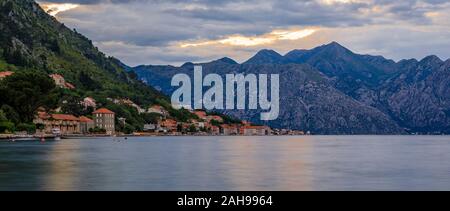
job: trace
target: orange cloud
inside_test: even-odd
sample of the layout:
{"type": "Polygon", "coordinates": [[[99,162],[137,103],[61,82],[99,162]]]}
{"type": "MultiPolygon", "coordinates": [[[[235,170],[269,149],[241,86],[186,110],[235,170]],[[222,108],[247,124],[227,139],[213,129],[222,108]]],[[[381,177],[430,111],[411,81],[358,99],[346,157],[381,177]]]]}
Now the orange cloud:
{"type": "Polygon", "coordinates": [[[56,3],[40,3],[40,6],[49,14],[53,16],[55,16],[59,13],[77,8],[79,5],[78,4],[66,3],[60,3],[62,4],[56,3]]]}
{"type": "Polygon", "coordinates": [[[282,40],[296,40],[304,38],[309,36],[315,33],[317,29],[310,28],[308,29],[300,29],[280,30],[276,30],[266,34],[258,36],[252,36],[234,35],[227,37],[223,39],[213,40],[206,40],[202,41],[181,43],[180,47],[184,48],[189,47],[193,47],[213,45],[222,45],[237,46],[241,46],[245,47],[262,45],[269,44],[282,40]]]}

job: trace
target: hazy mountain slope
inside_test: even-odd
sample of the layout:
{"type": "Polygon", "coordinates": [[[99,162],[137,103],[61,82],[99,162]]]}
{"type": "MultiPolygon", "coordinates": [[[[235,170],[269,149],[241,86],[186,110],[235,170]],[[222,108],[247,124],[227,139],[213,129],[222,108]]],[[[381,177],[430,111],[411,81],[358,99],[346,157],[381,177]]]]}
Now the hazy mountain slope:
{"type": "MultiPolygon", "coordinates": [[[[387,116],[376,109],[361,103],[345,95],[329,84],[329,79],[309,65],[290,64],[282,65],[267,64],[263,65],[256,64],[232,65],[219,61],[203,64],[204,74],[215,73],[223,76],[228,73],[239,73],[268,74],[273,73],[280,74],[280,96],[280,116],[276,121],[264,122],[259,122],[259,115],[262,111],[225,111],[225,113],[230,114],[243,119],[251,120],[258,123],[267,124],[274,127],[297,129],[308,131],[318,134],[389,134],[402,133],[402,130],[387,116]]],[[[193,64],[186,64],[179,68],[171,66],[139,66],[134,69],[139,76],[151,85],[160,89],[165,93],[169,95],[173,92],[175,88],[170,86],[171,77],[178,73],[184,73],[192,76],[193,70],[193,64]]]]}
{"type": "MultiPolygon", "coordinates": [[[[290,108],[296,106],[295,111],[306,111],[308,112],[292,113],[282,118],[284,125],[288,127],[292,124],[310,129],[308,125],[320,125],[326,118],[335,119],[332,115],[326,115],[326,111],[319,108],[320,112],[316,113],[312,110],[303,109],[305,102],[300,100],[307,97],[314,106],[323,106],[334,112],[342,112],[349,116],[351,112],[339,107],[352,108],[362,104],[371,109],[376,108],[376,112],[382,112],[382,117],[388,116],[399,125],[413,132],[428,133],[450,133],[449,88],[450,90],[449,59],[445,62],[434,56],[427,57],[420,61],[413,59],[396,62],[377,56],[355,54],[338,43],[335,42],[309,50],[294,50],[283,56],[271,50],[262,50],[242,65],[233,65],[234,69],[251,73],[257,73],[262,66],[271,67],[274,72],[283,72],[291,64],[307,64],[312,66],[314,74],[308,73],[310,77],[316,77],[319,72],[323,74],[319,77],[326,81],[327,91],[320,86],[309,93],[305,86],[309,83],[295,81],[293,77],[282,80],[283,92],[289,93],[296,89],[297,94],[286,94],[290,96],[283,100],[282,107],[290,108]],[[347,102],[336,101],[336,96],[345,96],[353,99],[347,102]],[[297,123],[309,119],[314,119],[307,122],[297,123]],[[347,103],[357,101],[357,105],[347,103]],[[313,104],[311,100],[318,100],[313,104]]],[[[150,84],[158,86],[164,91],[169,94],[172,88],[166,84],[159,82],[158,78],[162,75],[167,78],[171,71],[185,71],[194,64],[190,63],[182,68],[170,67],[146,67],[142,66],[137,68],[139,76],[148,79],[150,84]],[[154,71],[162,68],[170,71],[154,71]]],[[[235,72],[226,63],[217,61],[212,63],[217,71],[224,71],[235,72]]],[[[365,122],[359,122],[364,126],[367,133],[372,133],[365,122]]],[[[339,130],[347,126],[334,125],[339,130]]],[[[326,131],[332,131],[333,127],[329,127],[326,131]]],[[[323,124],[320,128],[327,128],[323,124]]]]}
{"type": "Polygon", "coordinates": [[[430,56],[418,62],[413,60],[403,64],[403,73],[394,77],[384,84],[382,88],[379,92],[378,103],[376,106],[386,111],[402,125],[414,131],[429,133],[450,133],[450,59],[445,62],[434,56],[430,56]]]}

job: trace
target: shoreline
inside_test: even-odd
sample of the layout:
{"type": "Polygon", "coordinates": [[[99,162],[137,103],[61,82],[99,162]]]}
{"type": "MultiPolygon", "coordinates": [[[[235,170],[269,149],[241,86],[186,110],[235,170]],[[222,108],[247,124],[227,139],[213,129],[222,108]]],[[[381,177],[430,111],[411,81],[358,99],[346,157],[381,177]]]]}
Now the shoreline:
{"type": "Polygon", "coordinates": [[[408,134],[410,135],[400,134],[362,134],[358,135],[352,134],[344,135],[346,134],[336,135],[264,135],[247,136],[243,135],[154,135],[119,135],[115,136],[105,135],[77,135],[61,136],[47,135],[43,136],[39,135],[20,135],[0,134],[0,141],[13,141],[40,140],[44,138],[46,140],[54,140],[58,138],[65,139],[72,139],[105,138],[117,138],[150,137],[297,137],[320,136],[378,136],[450,136],[450,134],[435,135],[431,134],[416,135],[408,134]]]}

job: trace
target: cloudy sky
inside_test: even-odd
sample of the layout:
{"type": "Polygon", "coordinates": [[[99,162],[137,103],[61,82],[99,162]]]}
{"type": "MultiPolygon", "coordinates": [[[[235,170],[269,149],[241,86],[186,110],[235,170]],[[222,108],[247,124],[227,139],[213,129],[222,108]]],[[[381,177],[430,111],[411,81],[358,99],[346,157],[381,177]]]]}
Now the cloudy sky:
{"type": "Polygon", "coordinates": [[[295,49],[307,49],[334,41],[338,42],[357,53],[379,55],[392,59],[415,58],[420,59],[427,55],[435,54],[445,60],[450,57],[450,2],[445,0],[292,0],[79,0],[47,0],[38,2],[60,21],[82,33],[94,41],[99,48],[109,55],[117,57],[128,65],[151,64],[168,64],[179,65],[187,61],[198,62],[208,61],[228,56],[242,63],[261,49],[273,49],[283,54],[295,49]]]}

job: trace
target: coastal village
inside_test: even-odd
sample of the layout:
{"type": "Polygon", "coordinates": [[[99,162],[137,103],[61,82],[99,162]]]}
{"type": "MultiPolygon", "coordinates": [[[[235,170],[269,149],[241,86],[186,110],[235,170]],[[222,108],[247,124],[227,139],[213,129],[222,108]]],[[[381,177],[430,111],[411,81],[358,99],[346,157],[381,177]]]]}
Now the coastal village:
{"type": "MultiPolygon", "coordinates": [[[[92,115],[82,116],[76,116],[72,114],[62,114],[59,108],[50,112],[45,111],[45,109],[39,109],[33,123],[38,126],[36,132],[35,136],[61,136],[66,137],[75,136],[119,136],[123,135],[146,136],[176,136],[187,135],[210,136],[257,136],[280,135],[304,135],[303,131],[283,130],[273,129],[267,126],[255,125],[250,122],[245,121],[241,121],[230,123],[226,123],[221,115],[210,114],[202,110],[193,110],[189,111],[195,117],[184,122],[180,122],[171,117],[169,112],[161,105],[151,105],[147,108],[143,108],[132,101],[128,99],[113,99],[109,98],[107,99],[115,104],[126,105],[135,109],[140,114],[144,113],[158,115],[158,120],[153,124],[145,124],[142,131],[136,131],[131,134],[125,134],[115,129],[118,124],[126,125],[126,119],[117,115],[112,111],[106,108],[97,108],[97,104],[95,99],[91,97],[85,97],[80,104],[87,108],[89,107],[93,109],[92,115]]],[[[58,74],[52,74],[48,76],[52,78],[56,85],[64,89],[76,89],[76,87],[70,83],[66,82],[63,76],[58,74]]],[[[0,80],[15,74],[7,70],[6,72],[0,72],[0,80]]]]}

